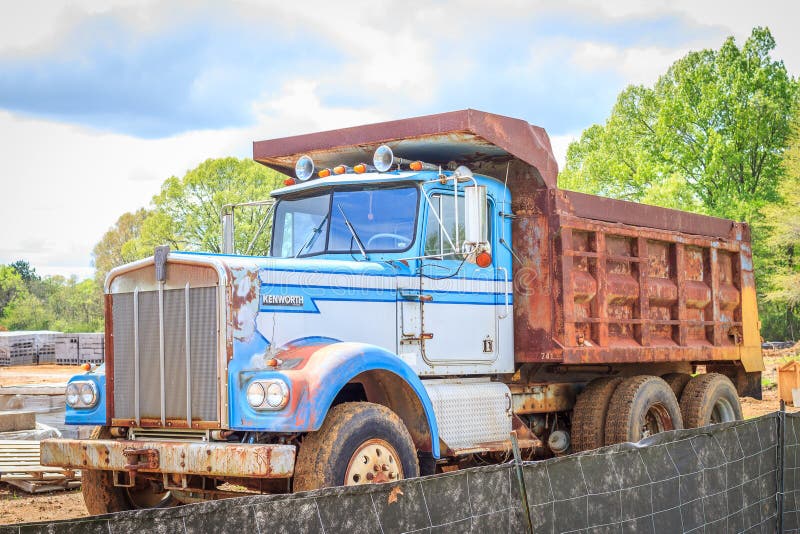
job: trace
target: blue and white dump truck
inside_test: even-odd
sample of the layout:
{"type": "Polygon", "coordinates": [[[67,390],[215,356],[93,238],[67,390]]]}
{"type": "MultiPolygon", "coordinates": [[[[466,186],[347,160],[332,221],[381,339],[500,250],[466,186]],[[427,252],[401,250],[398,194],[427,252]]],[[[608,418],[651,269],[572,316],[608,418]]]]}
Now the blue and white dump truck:
{"type": "Polygon", "coordinates": [[[254,160],[287,175],[286,186],[272,193],[271,246],[256,256],[237,255],[233,248],[234,206],[223,212],[224,254],[193,253],[157,248],[152,257],[114,269],[105,281],[106,365],[69,380],[66,423],[97,426],[91,439],[53,439],[42,443],[42,463],[82,470],[86,506],[92,514],[229,496],[232,488],[274,493],[389,481],[507,458],[514,430],[524,457],[547,457],[640,438],[657,432],[742,418],[739,395],[760,396],[761,353],[748,225],[742,223],[558,190],[557,167],[545,130],[522,121],[473,109],[254,143],[254,160]]]}

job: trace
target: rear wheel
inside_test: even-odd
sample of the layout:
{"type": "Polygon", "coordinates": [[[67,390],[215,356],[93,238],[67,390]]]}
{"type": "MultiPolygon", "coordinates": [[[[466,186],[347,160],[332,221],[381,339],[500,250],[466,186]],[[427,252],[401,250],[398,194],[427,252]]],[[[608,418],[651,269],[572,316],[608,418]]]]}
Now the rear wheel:
{"type": "Polygon", "coordinates": [[[578,452],[595,449],[605,445],[605,423],[608,405],[615,390],[622,381],[623,378],[603,377],[592,380],[578,396],[571,416],[571,435],[573,452],[578,452]]]}
{"type": "MultiPolygon", "coordinates": [[[[168,491],[164,491],[160,486],[142,477],[136,477],[134,487],[130,488],[114,487],[112,472],[103,470],[82,470],[81,490],[87,510],[92,515],[96,515],[136,509],[165,507],[173,505],[175,501],[168,491]]],[[[112,439],[107,427],[96,427],[92,433],[90,439],[112,439]]]]}
{"type": "Polygon", "coordinates": [[[741,406],[737,392],[731,380],[724,375],[716,373],[709,373],[693,377],[689,382],[683,392],[680,404],[684,422],[687,428],[696,428],[709,425],[739,420],[743,419],[741,406]]]}
{"type": "Polygon", "coordinates": [[[305,491],[329,486],[356,485],[384,482],[419,476],[419,469],[415,446],[404,424],[396,414],[382,405],[364,402],[341,403],[330,410],[321,428],[304,436],[299,450],[295,468],[293,491],[305,491]]]}
{"type": "Polygon", "coordinates": [[[635,442],[660,432],[683,428],[683,424],[679,404],[670,386],[662,379],[656,376],[643,375],[626,378],[616,389],[609,404],[605,430],[605,445],[626,442],[635,442]]]}

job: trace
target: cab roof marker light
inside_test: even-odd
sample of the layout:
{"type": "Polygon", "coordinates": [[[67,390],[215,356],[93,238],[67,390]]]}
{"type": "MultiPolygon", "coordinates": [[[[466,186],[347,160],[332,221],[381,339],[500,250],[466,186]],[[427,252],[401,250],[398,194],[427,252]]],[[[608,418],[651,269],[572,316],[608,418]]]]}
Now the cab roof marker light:
{"type": "Polygon", "coordinates": [[[363,163],[359,163],[361,164],[358,164],[353,167],[353,171],[357,174],[362,174],[368,172],[372,172],[376,170],[377,169],[373,166],[368,164],[363,163]]]}
{"type": "Polygon", "coordinates": [[[353,169],[352,168],[345,165],[339,165],[333,168],[333,173],[337,175],[345,174],[353,171],[353,169]]]}
{"type": "Polygon", "coordinates": [[[328,177],[332,175],[332,170],[329,168],[324,168],[319,171],[318,175],[320,178],[324,178],[328,177]]]}
{"type": "Polygon", "coordinates": [[[298,180],[302,182],[307,180],[313,175],[314,171],[314,163],[311,157],[307,155],[302,155],[298,160],[295,167],[295,173],[298,180]]]}

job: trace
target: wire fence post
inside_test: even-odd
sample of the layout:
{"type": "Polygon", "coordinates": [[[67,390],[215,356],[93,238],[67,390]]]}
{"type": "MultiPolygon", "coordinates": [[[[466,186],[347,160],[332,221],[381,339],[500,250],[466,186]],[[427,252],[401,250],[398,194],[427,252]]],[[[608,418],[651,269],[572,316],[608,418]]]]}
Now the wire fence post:
{"type": "Polygon", "coordinates": [[[785,431],[786,419],[785,402],[781,398],[778,423],[778,481],[777,508],[778,532],[782,534],[784,530],[783,526],[784,524],[783,516],[784,512],[784,496],[785,448],[785,431]]]}
{"type": "Polygon", "coordinates": [[[519,489],[520,497],[528,528],[529,534],[534,534],[533,526],[528,501],[526,488],[524,478],[524,471],[516,431],[510,433],[513,451],[515,468],[519,489]]]}

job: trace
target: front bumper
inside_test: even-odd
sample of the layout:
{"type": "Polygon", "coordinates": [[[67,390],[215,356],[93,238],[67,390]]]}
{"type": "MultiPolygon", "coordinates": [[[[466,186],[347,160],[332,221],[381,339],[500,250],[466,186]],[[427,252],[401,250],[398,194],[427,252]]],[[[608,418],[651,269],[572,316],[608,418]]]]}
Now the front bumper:
{"type": "Polygon", "coordinates": [[[56,466],[71,469],[87,469],[121,471],[131,471],[229,477],[287,478],[293,475],[296,446],[271,444],[266,445],[213,442],[173,442],[151,441],[49,439],[41,442],[41,465],[56,466]]]}

